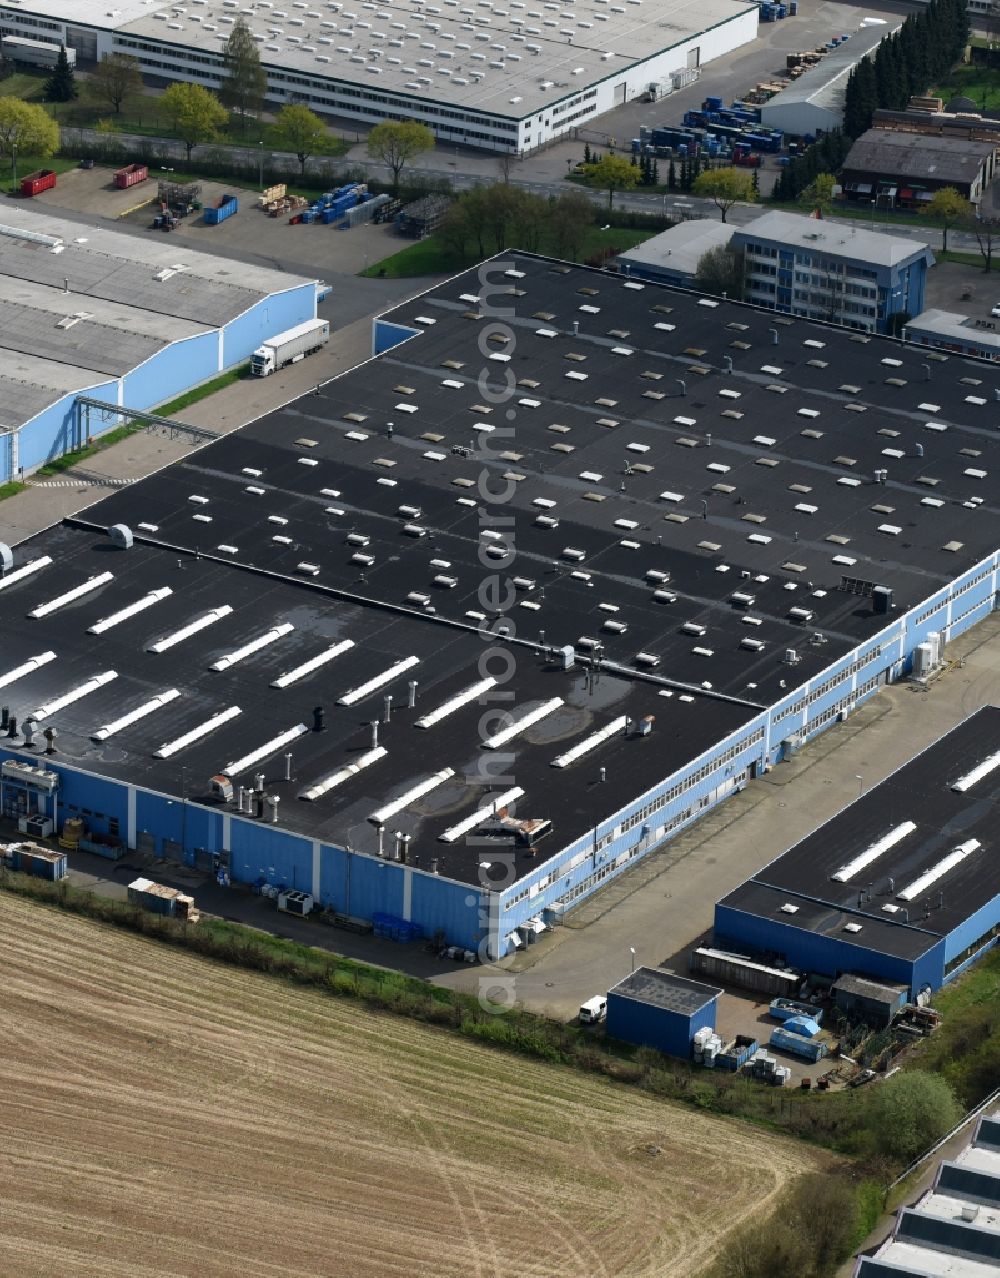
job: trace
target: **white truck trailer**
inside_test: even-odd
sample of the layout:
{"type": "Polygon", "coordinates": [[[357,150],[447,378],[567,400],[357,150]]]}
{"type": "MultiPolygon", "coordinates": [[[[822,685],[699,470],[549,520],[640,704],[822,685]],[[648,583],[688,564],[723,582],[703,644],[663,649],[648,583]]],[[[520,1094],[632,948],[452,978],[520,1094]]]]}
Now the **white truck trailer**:
{"type": "Polygon", "coordinates": [[[253,352],[251,359],[251,371],[254,376],[263,377],[303,358],[325,344],[329,338],[329,324],[327,320],[316,319],[306,322],[284,332],[265,342],[253,352]]]}

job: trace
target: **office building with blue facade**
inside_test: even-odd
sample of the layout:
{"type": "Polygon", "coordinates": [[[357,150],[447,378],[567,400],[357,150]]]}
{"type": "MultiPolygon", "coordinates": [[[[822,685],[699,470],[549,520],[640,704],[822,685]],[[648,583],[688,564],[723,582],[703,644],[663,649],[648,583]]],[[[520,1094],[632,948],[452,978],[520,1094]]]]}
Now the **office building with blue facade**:
{"type": "Polygon", "coordinates": [[[868,332],[891,333],[897,315],[908,319],[923,311],[926,274],[934,259],[927,246],[899,236],[847,227],[843,224],[774,210],[735,230],[730,245],[744,254],[745,300],[763,307],[868,332]]]}
{"type": "Polygon", "coordinates": [[[316,315],[317,282],[215,257],[158,236],[155,241],[120,232],[95,228],[10,205],[0,220],[0,484],[27,476],[48,461],[87,444],[90,439],[122,423],[117,413],[80,410],[79,396],[111,405],[147,411],[243,362],[262,341],[316,315]]]}
{"type": "Polygon", "coordinates": [[[951,640],[995,609],[998,565],[994,367],[524,253],[508,253],[410,300],[374,322],[375,359],[13,549],[0,578],[4,633],[0,697],[9,710],[0,759],[39,767],[56,782],[5,781],[1,805],[8,815],[61,822],[68,812],[150,856],[229,866],[235,881],[303,887],[336,911],[366,919],[380,912],[487,957],[507,955],[718,803],[843,718],[887,682],[932,670],[951,640]]]}
{"type": "Polygon", "coordinates": [[[996,834],[1000,809],[1000,709],[988,706],[975,714],[767,866],[716,905],[715,943],[782,960],[799,971],[832,976],[855,973],[892,981],[908,989],[910,998],[939,989],[995,944],[1000,933],[1000,869],[996,854],[996,834]]]}

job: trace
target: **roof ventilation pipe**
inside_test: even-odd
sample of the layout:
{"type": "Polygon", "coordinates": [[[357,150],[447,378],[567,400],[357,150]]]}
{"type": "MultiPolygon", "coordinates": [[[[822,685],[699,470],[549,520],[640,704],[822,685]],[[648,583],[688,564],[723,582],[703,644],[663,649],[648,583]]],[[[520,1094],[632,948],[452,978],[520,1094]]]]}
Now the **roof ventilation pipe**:
{"type": "Polygon", "coordinates": [[[53,727],[49,726],[44,731],[43,735],[46,740],[46,745],[45,754],[51,755],[56,753],[55,743],[57,736],[57,730],[53,727]]]}
{"type": "Polygon", "coordinates": [[[915,453],[918,458],[922,458],[924,455],[924,447],[922,443],[918,442],[915,445],[915,453]]]}
{"type": "Polygon", "coordinates": [[[236,797],[236,809],[238,813],[243,813],[245,809],[246,796],[248,792],[244,786],[240,785],[237,790],[236,797]]]}
{"type": "Polygon", "coordinates": [[[1000,388],[994,388],[994,400],[1000,401],[1000,388]]]}
{"type": "Polygon", "coordinates": [[[732,373],[733,369],[733,358],[729,355],[724,355],[724,372],[728,373],[732,373]]]}
{"type": "Polygon", "coordinates": [[[924,374],[924,380],[927,381],[931,380],[931,368],[928,363],[924,363],[922,366],[924,374]]]}
{"type": "Polygon", "coordinates": [[[314,707],[313,713],[313,731],[318,733],[324,731],[325,721],[325,711],[322,705],[314,707]]]}
{"type": "Polygon", "coordinates": [[[388,724],[391,720],[391,711],[393,698],[391,694],[388,694],[384,696],[383,706],[384,704],[383,721],[388,724]]]}
{"type": "Polygon", "coordinates": [[[272,794],[267,796],[266,801],[270,811],[270,823],[277,824],[278,820],[278,806],[280,802],[280,795],[272,794]]]}
{"type": "Polygon", "coordinates": [[[408,708],[415,708],[416,700],[416,693],[418,684],[416,680],[410,680],[408,686],[408,708]]]}
{"type": "Polygon", "coordinates": [[[8,723],[7,734],[8,738],[12,739],[18,737],[18,726],[16,716],[11,716],[8,723]]]}
{"type": "Polygon", "coordinates": [[[771,327],[769,330],[772,344],[776,345],[779,344],[779,332],[777,328],[771,327]]]}
{"type": "Polygon", "coordinates": [[[605,783],[607,779],[607,770],[605,766],[601,766],[599,772],[599,774],[601,783],[605,783]]]}
{"type": "Polygon", "coordinates": [[[22,728],[23,742],[26,747],[31,747],[33,744],[35,728],[35,720],[29,715],[23,722],[22,728]]]}
{"type": "Polygon", "coordinates": [[[432,858],[431,865],[431,873],[435,875],[439,874],[439,862],[438,858],[432,858]]]}
{"type": "Polygon", "coordinates": [[[6,732],[8,728],[10,719],[9,706],[5,704],[0,708],[0,732],[6,732]]]}
{"type": "Polygon", "coordinates": [[[385,828],[383,824],[379,824],[376,826],[377,838],[377,854],[380,858],[384,856],[383,844],[385,828]]]}
{"type": "Polygon", "coordinates": [[[400,831],[396,831],[394,837],[394,860],[400,863],[403,859],[403,833],[400,831]]]}
{"type": "Polygon", "coordinates": [[[579,320],[575,319],[573,321],[573,332],[574,336],[579,336],[579,320]]]}
{"type": "Polygon", "coordinates": [[[67,294],[70,292],[69,279],[68,277],[64,277],[63,284],[63,292],[67,294]]]}
{"type": "Polygon", "coordinates": [[[404,864],[408,863],[409,857],[409,846],[412,836],[409,834],[403,834],[401,839],[400,854],[399,860],[404,864]]]}
{"type": "Polygon", "coordinates": [[[379,723],[378,719],[370,722],[371,734],[371,748],[374,749],[378,747],[379,723]]]}
{"type": "Polygon", "coordinates": [[[284,757],[285,761],[285,781],[290,781],[292,778],[292,771],[293,753],[290,751],[286,752],[284,757]]]}
{"type": "Polygon", "coordinates": [[[686,383],[683,379],[676,379],[676,384],[679,386],[680,390],[679,392],[681,396],[685,396],[687,392],[687,388],[686,383]]]}

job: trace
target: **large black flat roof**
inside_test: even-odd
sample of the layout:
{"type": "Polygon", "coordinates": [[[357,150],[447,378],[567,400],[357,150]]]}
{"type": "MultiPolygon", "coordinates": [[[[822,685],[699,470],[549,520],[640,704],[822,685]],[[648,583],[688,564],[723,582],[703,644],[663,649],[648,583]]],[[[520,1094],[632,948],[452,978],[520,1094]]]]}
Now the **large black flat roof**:
{"type": "Polygon", "coordinates": [[[722,993],[720,988],[687,978],[661,968],[639,967],[612,988],[611,993],[666,1010],[690,1016],[722,993]]]}
{"type": "Polygon", "coordinates": [[[1000,708],[986,706],[764,868],[721,903],[776,921],[906,957],[916,957],[1000,894],[997,830],[1000,825],[1000,708]]]}
{"type": "Polygon", "coordinates": [[[441,874],[476,884],[484,846],[461,836],[443,843],[439,836],[491,802],[490,796],[518,786],[525,796],[511,805],[518,818],[547,818],[555,829],[531,851],[517,851],[518,878],[751,718],[753,710],[721,700],[674,692],[643,680],[598,673],[591,685],[581,668],[566,670],[529,649],[512,649],[510,681],[503,659],[479,666],[487,646],[475,634],[433,621],[335,599],[309,585],[143,544],[116,551],[107,536],[65,524],[20,545],[14,571],[49,557],[51,563],[0,586],[3,642],[0,652],[0,699],[19,720],[41,711],[32,755],[43,753],[42,727],[57,728],[57,761],[167,794],[211,803],[209,779],[220,772],[247,786],[257,771],[265,773],[267,793],[279,797],[278,823],[287,830],[371,853],[378,847],[370,816],[445,768],[454,773],[386,819],[388,851],[395,830],[413,834],[412,855],[425,870],[436,857],[441,874]],[[651,715],[656,719],[650,736],[626,735],[623,727],[566,768],[554,768],[551,761],[619,718],[651,715]],[[548,714],[495,752],[481,747],[483,737],[504,728],[504,721],[480,723],[485,708],[509,711],[514,720],[557,698],[548,714]],[[379,746],[387,753],[311,801],[300,796],[370,753],[372,720],[382,718],[386,693],[393,695],[390,721],[379,725],[379,746]],[[425,729],[415,723],[491,674],[501,678],[502,700],[479,698],[458,706],[425,729]],[[351,645],[317,669],[277,689],[272,682],[348,640],[351,645]],[[234,707],[239,712],[187,745],[178,741],[234,707]],[[394,677],[343,705],[339,700],[396,667],[394,677]],[[306,729],[237,769],[235,764],[301,726],[306,729]],[[61,708],[58,703],[100,676],[107,680],[61,708]],[[150,648],[207,619],[207,623],[158,652],[150,648]],[[150,705],[146,716],[115,728],[119,719],[150,705]],[[293,752],[292,781],[284,781],[284,751],[293,752]],[[313,709],[324,706],[324,730],[314,731],[313,709]],[[61,597],[87,583],[93,588],[64,603],[61,597]],[[418,683],[415,708],[407,708],[411,678],[418,683]],[[175,690],[179,695],[153,709],[152,699],[175,690]],[[45,659],[33,671],[20,669],[36,658],[45,659]]]}
{"type": "Polygon", "coordinates": [[[312,563],[320,587],[476,625],[490,609],[479,588],[490,567],[520,579],[509,617],[525,639],[563,645],[598,638],[608,661],[631,667],[639,651],[657,658],[659,676],[767,705],[886,625],[866,591],[875,584],[891,588],[895,610],[916,605],[997,546],[1000,444],[994,427],[1000,372],[989,365],[515,252],[434,288],[383,317],[417,333],[408,341],[146,481],[93,506],[86,517],[100,524],[127,522],[140,536],[284,573],[312,563]],[[504,554],[497,532],[513,546],[511,566],[488,556],[504,554]],[[502,289],[487,296],[480,273],[502,289]],[[794,669],[784,662],[789,647],[800,657],[794,669]]]}

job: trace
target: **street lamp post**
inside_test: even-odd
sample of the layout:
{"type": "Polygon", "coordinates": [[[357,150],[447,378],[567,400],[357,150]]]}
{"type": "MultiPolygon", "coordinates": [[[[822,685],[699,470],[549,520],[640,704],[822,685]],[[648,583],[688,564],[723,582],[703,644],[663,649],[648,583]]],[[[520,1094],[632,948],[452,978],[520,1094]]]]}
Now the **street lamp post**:
{"type": "Polygon", "coordinates": [[[258,144],[259,164],[259,187],[260,191],[263,191],[263,141],[259,140],[258,144]]]}
{"type": "Polygon", "coordinates": [[[630,947],[631,973],[634,974],[635,970],[636,950],[634,946],[630,947]]]}
{"type": "Polygon", "coordinates": [[[16,189],[17,179],[17,145],[15,142],[12,146],[12,184],[16,189]]]}

